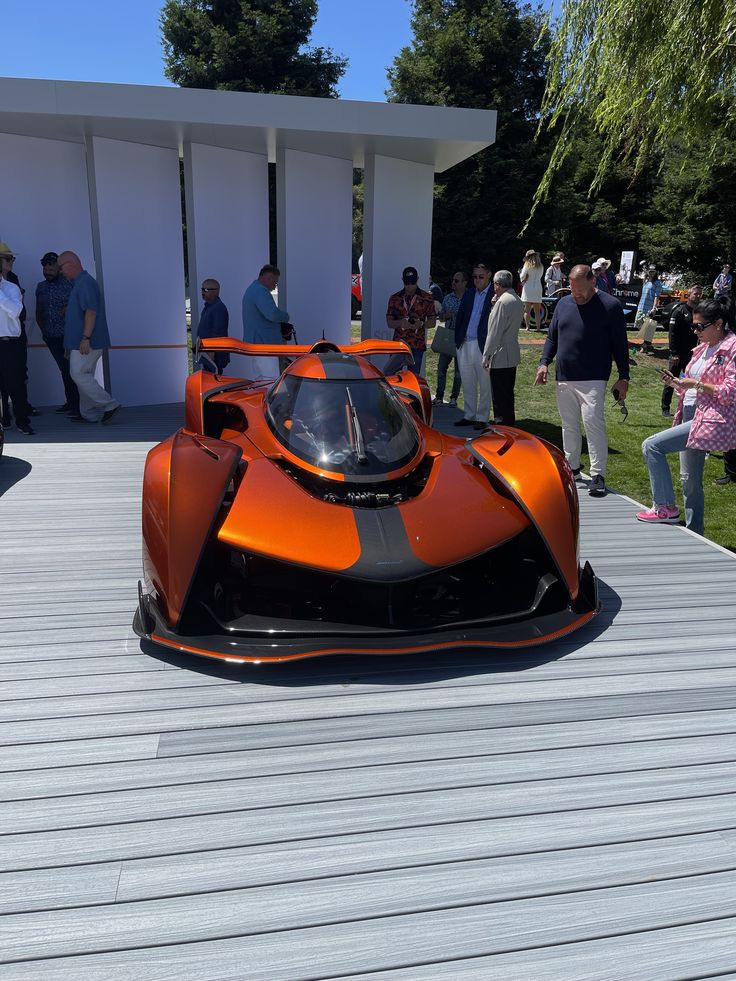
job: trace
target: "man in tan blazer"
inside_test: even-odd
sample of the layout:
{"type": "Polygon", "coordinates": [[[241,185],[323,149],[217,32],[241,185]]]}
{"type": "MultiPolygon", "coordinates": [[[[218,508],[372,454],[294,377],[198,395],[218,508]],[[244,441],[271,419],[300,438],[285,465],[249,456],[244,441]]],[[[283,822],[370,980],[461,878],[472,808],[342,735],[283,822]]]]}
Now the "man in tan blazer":
{"type": "Polygon", "coordinates": [[[515,414],[514,391],[517,367],[521,359],[518,338],[518,332],[523,321],[524,305],[513,288],[513,277],[509,270],[500,270],[494,274],[493,283],[495,298],[488,322],[488,332],[483,354],[483,367],[490,372],[494,420],[498,424],[515,426],[515,414]]]}

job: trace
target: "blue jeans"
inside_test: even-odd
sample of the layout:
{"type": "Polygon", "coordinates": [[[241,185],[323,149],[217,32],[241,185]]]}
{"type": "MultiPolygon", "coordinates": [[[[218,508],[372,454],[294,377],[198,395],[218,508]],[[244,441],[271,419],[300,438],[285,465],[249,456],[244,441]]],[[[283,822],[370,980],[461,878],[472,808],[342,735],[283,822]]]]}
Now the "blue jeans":
{"type": "Polygon", "coordinates": [[[703,474],[706,451],[697,449],[688,449],[686,445],[694,413],[694,406],[685,406],[683,410],[683,423],[649,437],[642,443],[642,450],[648,467],[654,507],[675,506],[675,498],[672,477],[666,455],[679,451],[680,463],[680,474],[683,490],[686,527],[700,535],[704,535],[704,507],[703,474]]]}
{"type": "Polygon", "coordinates": [[[451,362],[454,364],[454,374],[451,392],[451,399],[457,401],[461,388],[461,380],[457,357],[452,357],[445,354],[440,354],[438,360],[436,397],[442,399],[444,396],[446,386],[448,369],[451,362]]]}
{"type": "Polygon", "coordinates": [[[383,370],[385,375],[389,375],[394,374],[402,370],[408,370],[418,375],[422,375],[422,364],[425,350],[409,347],[413,358],[413,363],[408,363],[405,354],[391,355],[383,370]]]}

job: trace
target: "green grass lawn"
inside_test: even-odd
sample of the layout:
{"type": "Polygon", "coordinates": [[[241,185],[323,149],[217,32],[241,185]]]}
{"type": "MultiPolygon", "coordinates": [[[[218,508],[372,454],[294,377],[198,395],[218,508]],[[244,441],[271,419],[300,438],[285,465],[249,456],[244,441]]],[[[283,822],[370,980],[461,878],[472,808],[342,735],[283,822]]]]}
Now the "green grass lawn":
{"type": "MultiPolygon", "coordinates": [[[[669,421],[661,416],[660,398],[662,389],[658,369],[667,364],[666,349],[651,355],[635,354],[636,366],[632,367],[630,389],[626,401],[629,413],[625,422],[611,396],[606,406],[606,418],[609,440],[609,458],[607,482],[611,488],[649,506],[652,502],[648,475],[641,451],[641,443],[646,437],[667,427],[669,421]]],[[[553,381],[553,367],[548,385],[535,387],[533,383],[542,347],[524,347],[516,381],[516,405],[517,425],[561,447],[562,442],[553,381]]],[[[717,488],[712,481],[724,473],[722,454],[711,454],[706,461],[704,478],[705,498],[705,532],[707,537],[732,550],[736,550],[736,484],[717,488]]],[[[429,350],[425,359],[425,370],[432,392],[436,390],[437,356],[429,350]]],[[[671,457],[671,464],[678,503],[682,508],[677,457],[671,457]]],[[[583,470],[587,465],[586,447],[584,443],[583,470]]],[[[673,398],[673,412],[677,404],[673,398]]],[[[447,392],[451,383],[448,376],[447,392]]]]}

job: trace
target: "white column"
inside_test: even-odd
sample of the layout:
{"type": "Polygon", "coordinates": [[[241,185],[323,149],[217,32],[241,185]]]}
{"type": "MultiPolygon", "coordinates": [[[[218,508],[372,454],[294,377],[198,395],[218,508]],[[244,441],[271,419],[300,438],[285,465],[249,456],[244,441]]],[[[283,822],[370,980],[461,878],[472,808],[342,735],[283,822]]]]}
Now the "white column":
{"type": "Polygon", "coordinates": [[[297,331],[299,343],[310,343],[323,338],[345,345],[350,339],[350,306],[352,227],[352,160],[326,156],[283,148],[277,151],[277,233],[278,263],[282,273],[279,288],[279,306],[287,309],[297,331]]]}
{"type": "Polygon", "coordinates": [[[269,261],[268,162],[266,154],[250,153],[193,143],[184,143],[184,165],[187,229],[189,286],[194,334],[201,312],[200,286],[204,278],[212,277],[221,283],[220,295],[230,314],[229,334],[234,338],[242,338],[242,297],[246,288],[256,277],[261,266],[269,261]]]}
{"type": "Polygon", "coordinates": [[[60,405],[65,400],[60,373],[43,341],[35,320],[35,287],[42,278],[40,259],[48,251],[61,252],[68,249],[77,253],[88,270],[95,272],[84,144],[5,134],[0,134],[0,159],[2,166],[4,191],[0,208],[0,239],[10,245],[17,257],[14,269],[25,292],[24,299],[27,311],[29,399],[36,406],[60,405]]]}
{"type": "Polygon", "coordinates": [[[389,296],[402,288],[401,273],[406,266],[415,266],[419,274],[419,287],[428,289],[430,268],[434,173],[433,166],[374,154],[366,154],[364,176],[363,291],[362,336],[391,339],[393,335],[386,325],[385,315],[389,296]]]}
{"type": "Polygon", "coordinates": [[[90,193],[98,282],[104,293],[111,343],[108,385],[115,396],[125,405],[155,404],[181,401],[188,367],[186,334],[181,199],[178,150],[94,137],[87,144],[90,193]]]}

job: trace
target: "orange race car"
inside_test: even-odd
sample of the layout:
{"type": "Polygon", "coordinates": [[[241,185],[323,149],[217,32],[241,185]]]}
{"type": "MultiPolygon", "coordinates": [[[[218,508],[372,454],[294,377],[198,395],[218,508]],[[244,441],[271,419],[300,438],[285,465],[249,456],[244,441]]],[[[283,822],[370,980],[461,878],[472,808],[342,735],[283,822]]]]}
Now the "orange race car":
{"type": "Polygon", "coordinates": [[[599,608],[594,572],[578,561],[578,501],[573,476],[562,454],[553,446],[520,430],[496,426],[471,441],[441,434],[431,427],[431,396],[425,380],[406,370],[386,378],[367,358],[371,355],[411,355],[405,344],[374,340],[340,348],[326,340],[311,346],[255,347],[226,337],[203,341],[200,350],[294,358],[276,381],[256,382],[199,371],[188,377],[184,427],[148,453],[143,488],[143,580],[133,626],[138,635],[172,649],[237,662],[281,661],[327,654],[385,654],[528,646],[561,637],[588,622],[599,608]]]}

